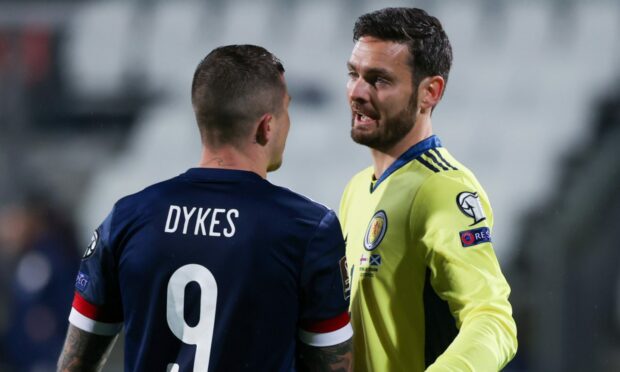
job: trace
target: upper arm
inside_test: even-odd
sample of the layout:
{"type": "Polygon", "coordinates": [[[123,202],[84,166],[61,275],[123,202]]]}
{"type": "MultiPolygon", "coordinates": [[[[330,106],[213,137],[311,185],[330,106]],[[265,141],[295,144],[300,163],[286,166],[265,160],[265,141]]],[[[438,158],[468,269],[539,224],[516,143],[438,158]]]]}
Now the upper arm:
{"type": "Polygon", "coordinates": [[[120,331],[123,321],[121,297],[118,279],[117,260],[115,252],[117,229],[113,224],[114,210],[95,231],[90,244],[81,262],[75,285],[75,292],[73,304],[69,319],[73,325],[85,331],[99,335],[112,336],[120,331]]]}
{"type": "Polygon", "coordinates": [[[300,334],[301,341],[309,345],[317,347],[331,346],[348,340],[352,334],[348,313],[349,299],[349,285],[344,248],[344,242],[341,229],[338,220],[333,211],[329,211],[322,219],[306,249],[301,275],[300,334]]]}
{"type": "Polygon", "coordinates": [[[510,289],[502,273],[493,248],[491,239],[492,213],[484,192],[478,184],[465,178],[431,177],[421,189],[413,208],[417,223],[414,228],[420,235],[420,240],[425,250],[426,263],[431,272],[430,279],[433,288],[441,298],[447,301],[459,325],[475,310],[480,306],[497,306],[507,313],[511,313],[510,305],[507,301],[510,289]]]}
{"type": "Polygon", "coordinates": [[[113,345],[122,326],[122,310],[114,250],[114,242],[113,211],[95,231],[82,259],[76,280],[73,304],[69,318],[70,322],[64,346],[58,364],[59,371],[80,371],[99,370],[103,365],[113,345]]]}
{"type": "MultiPolygon", "coordinates": [[[[430,283],[433,289],[440,298],[446,301],[460,331],[456,341],[465,347],[478,344],[481,349],[470,353],[482,355],[481,351],[493,351],[493,358],[505,362],[511,358],[516,348],[516,326],[512,317],[512,308],[508,300],[510,288],[500,269],[491,241],[492,213],[485,193],[477,182],[466,177],[435,177],[430,178],[420,191],[415,201],[413,210],[416,214],[414,229],[420,234],[419,238],[425,250],[426,264],[430,271],[430,283]]],[[[460,359],[468,354],[460,350],[460,359]]]]}

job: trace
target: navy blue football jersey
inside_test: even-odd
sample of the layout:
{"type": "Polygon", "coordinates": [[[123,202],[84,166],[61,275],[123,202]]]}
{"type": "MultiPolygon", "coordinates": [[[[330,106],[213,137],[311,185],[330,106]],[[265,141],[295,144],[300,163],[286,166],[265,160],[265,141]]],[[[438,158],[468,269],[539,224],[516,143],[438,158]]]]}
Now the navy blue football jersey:
{"type": "Polygon", "coordinates": [[[348,340],[352,334],[348,313],[349,294],[343,237],[337,217],[333,211],[285,188],[275,186],[251,171],[194,168],[177,177],[157,184],[117,202],[110,214],[96,231],[84,255],[76,281],[74,301],[69,320],[76,327],[99,335],[113,335],[125,328],[125,371],[289,371],[294,369],[297,339],[314,346],[330,346],[348,340]]]}

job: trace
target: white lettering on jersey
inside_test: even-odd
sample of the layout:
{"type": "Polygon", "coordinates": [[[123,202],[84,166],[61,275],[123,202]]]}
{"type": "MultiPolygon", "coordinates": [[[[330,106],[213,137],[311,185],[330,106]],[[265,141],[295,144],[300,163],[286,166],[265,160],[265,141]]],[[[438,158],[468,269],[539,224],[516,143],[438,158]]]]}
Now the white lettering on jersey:
{"type": "Polygon", "coordinates": [[[226,215],[228,223],[229,223],[230,229],[224,229],[223,232],[224,236],[229,237],[230,237],[234,236],[235,232],[235,226],[232,220],[232,216],[234,215],[234,218],[238,218],[239,214],[238,210],[234,209],[232,209],[228,211],[226,215]]]}
{"type": "Polygon", "coordinates": [[[207,235],[206,234],[205,221],[207,217],[211,211],[211,208],[207,208],[204,214],[202,214],[203,208],[199,208],[197,217],[196,226],[194,231],[194,235],[198,235],[198,233],[199,229],[200,229],[203,236],[207,235]]]}
{"type": "Polygon", "coordinates": [[[183,206],[183,212],[185,220],[185,221],[183,229],[183,234],[187,234],[187,230],[189,222],[192,216],[196,210],[196,207],[192,207],[192,208],[189,212],[185,206],[183,206]]]}
{"type": "Polygon", "coordinates": [[[166,223],[165,230],[166,233],[171,233],[175,232],[178,226],[181,210],[182,209],[178,206],[174,205],[170,205],[169,211],[166,223]],[[173,214],[175,214],[175,219],[173,224],[171,227],[172,217],[173,219],[173,214]]]}
{"type": "Polygon", "coordinates": [[[233,237],[236,231],[236,228],[234,220],[238,218],[240,214],[237,209],[208,208],[204,208],[170,205],[164,230],[167,233],[177,233],[181,216],[184,218],[183,225],[182,234],[186,235],[189,228],[193,228],[194,235],[218,237],[224,236],[228,238],[233,237]],[[218,215],[226,214],[226,221],[218,215]],[[206,226],[208,225],[209,227],[208,232],[206,226]]]}

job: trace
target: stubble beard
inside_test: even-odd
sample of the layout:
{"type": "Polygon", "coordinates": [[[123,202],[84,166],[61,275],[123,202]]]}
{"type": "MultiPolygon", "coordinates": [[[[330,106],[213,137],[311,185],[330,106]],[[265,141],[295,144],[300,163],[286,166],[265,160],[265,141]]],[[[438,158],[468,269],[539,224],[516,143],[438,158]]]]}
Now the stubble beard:
{"type": "Polygon", "coordinates": [[[393,147],[409,133],[415,125],[416,113],[417,111],[416,98],[413,94],[408,105],[398,114],[392,118],[386,118],[383,123],[378,122],[379,125],[372,131],[368,131],[360,130],[354,126],[354,115],[352,116],[351,125],[351,138],[357,143],[382,152],[386,152],[393,147]]]}

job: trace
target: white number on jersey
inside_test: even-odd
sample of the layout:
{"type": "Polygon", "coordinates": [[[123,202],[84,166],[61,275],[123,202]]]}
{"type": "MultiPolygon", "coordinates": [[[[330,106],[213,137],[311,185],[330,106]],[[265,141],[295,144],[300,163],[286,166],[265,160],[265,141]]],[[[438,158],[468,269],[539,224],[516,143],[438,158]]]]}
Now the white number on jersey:
{"type": "MultiPolygon", "coordinates": [[[[206,268],[197,264],[188,264],[177,269],[170,278],[167,289],[167,323],[173,334],[186,344],[196,345],[196,352],[193,372],[204,372],[208,370],[215,318],[217,298],[217,284],[211,272],[206,268]],[[193,327],[187,324],[184,317],[184,308],[185,288],[191,282],[196,282],[200,287],[200,310],[198,323],[193,327]]],[[[168,366],[167,371],[178,371],[179,365],[171,362],[168,366]]]]}

